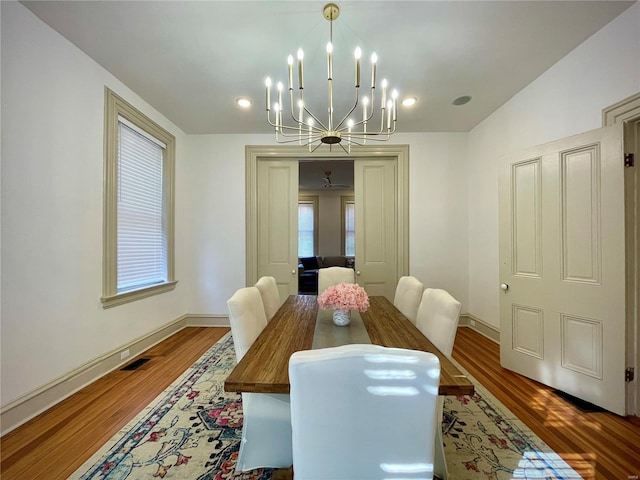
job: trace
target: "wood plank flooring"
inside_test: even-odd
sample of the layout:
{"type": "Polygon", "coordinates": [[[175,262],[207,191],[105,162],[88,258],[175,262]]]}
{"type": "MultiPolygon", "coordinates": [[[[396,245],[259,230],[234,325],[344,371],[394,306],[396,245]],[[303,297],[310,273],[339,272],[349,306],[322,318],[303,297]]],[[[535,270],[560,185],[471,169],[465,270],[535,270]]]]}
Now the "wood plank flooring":
{"type": "Polygon", "coordinates": [[[142,357],[151,359],[134,371],[115,370],[22,426],[4,436],[0,441],[0,479],[5,480],[49,480],[66,479],[105,443],[200,357],[230,329],[227,328],[186,328],[146,351],[142,357]]]}
{"type": "Polygon", "coordinates": [[[555,393],[553,389],[509,371],[500,366],[498,345],[468,328],[459,328],[452,356],[473,376],[579,473],[584,479],[624,480],[640,478],[640,417],[621,417],[607,412],[585,413],[555,393]]]}
{"type": "MultiPolygon", "coordinates": [[[[226,328],[193,328],[183,330],[144,353],[151,360],[135,371],[114,371],[36,418],[3,437],[0,441],[0,477],[5,480],[65,479],[122,427],[227,332],[226,328]]],[[[640,419],[634,417],[624,418],[608,413],[584,413],[546,387],[499,367],[499,346],[468,328],[459,328],[453,355],[462,365],[552,448],[577,470],[585,479],[622,480],[636,479],[640,474],[640,419]]]]}

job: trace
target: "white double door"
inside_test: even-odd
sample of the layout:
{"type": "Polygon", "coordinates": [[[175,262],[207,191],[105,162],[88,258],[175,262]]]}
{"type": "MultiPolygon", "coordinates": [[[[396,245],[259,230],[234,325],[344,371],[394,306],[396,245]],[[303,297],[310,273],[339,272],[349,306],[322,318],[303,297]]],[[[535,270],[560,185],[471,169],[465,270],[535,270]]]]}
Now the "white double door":
{"type": "MultiPolygon", "coordinates": [[[[354,190],[356,202],[356,265],[357,281],[371,295],[383,295],[392,300],[398,277],[396,255],[398,245],[397,234],[397,174],[396,161],[361,158],[354,162],[354,190]]],[[[297,275],[298,255],[297,239],[298,235],[298,160],[259,160],[257,168],[257,248],[258,276],[269,275],[275,277],[279,288],[281,299],[298,291],[297,275]]]]}
{"type": "Polygon", "coordinates": [[[501,362],[504,367],[619,414],[625,415],[625,259],[624,174],[621,124],[568,138],[521,152],[506,159],[500,179],[500,217],[501,345],[501,362]]]}

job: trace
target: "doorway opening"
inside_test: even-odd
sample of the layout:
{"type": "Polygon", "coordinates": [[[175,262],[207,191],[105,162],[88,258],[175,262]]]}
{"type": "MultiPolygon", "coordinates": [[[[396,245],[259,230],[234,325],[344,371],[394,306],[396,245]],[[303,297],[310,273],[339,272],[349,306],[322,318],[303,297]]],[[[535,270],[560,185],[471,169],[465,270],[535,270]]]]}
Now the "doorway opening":
{"type": "Polygon", "coordinates": [[[326,160],[299,160],[298,234],[298,294],[317,294],[317,280],[320,269],[335,266],[355,268],[355,205],[354,182],[354,159],[326,160]]]}
{"type": "Polygon", "coordinates": [[[368,280],[380,272],[368,272],[368,265],[356,266],[356,275],[361,272],[358,283],[372,289],[373,295],[387,295],[392,283],[394,290],[399,276],[406,275],[408,271],[409,233],[408,219],[409,191],[408,165],[409,157],[409,145],[390,144],[365,146],[358,148],[347,157],[341,152],[324,151],[310,153],[306,148],[291,146],[246,146],[246,285],[252,285],[260,276],[271,275],[276,279],[282,300],[298,293],[298,282],[297,273],[299,261],[297,240],[298,230],[297,204],[299,175],[298,168],[300,160],[335,161],[353,160],[355,171],[359,171],[363,181],[362,198],[379,199],[381,182],[386,178],[385,188],[394,192],[385,197],[387,208],[382,219],[393,219],[393,228],[378,227],[393,237],[391,242],[386,239],[388,247],[384,250],[374,243],[381,235],[364,235],[365,229],[380,226],[381,210],[378,205],[357,215],[361,220],[369,216],[361,233],[372,241],[357,250],[368,252],[371,246],[372,257],[380,253],[388,253],[392,264],[386,263],[393,279],[383,282],[374,283],[368,280]],[[271,199],[287,203],[286,209],[274,206],[271,199]]]}

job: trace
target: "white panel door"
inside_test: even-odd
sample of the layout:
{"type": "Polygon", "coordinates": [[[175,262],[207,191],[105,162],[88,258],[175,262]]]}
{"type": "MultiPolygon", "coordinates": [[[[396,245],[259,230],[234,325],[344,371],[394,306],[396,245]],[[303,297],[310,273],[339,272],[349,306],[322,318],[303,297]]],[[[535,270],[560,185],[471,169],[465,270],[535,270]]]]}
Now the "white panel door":
{"type": "Polygon", "coordinates": [[[504,367],[619,414],[625,415],[625,264],[624,175],[621,125],[616,125],[539,146],[508,157],[500,178],[500,279],[503,290],[500,304],[501,362],[504,367]]]}
{"type": "Polygon", "coordinates": [[[298,227],[298,161],[260,160],[257,165],[258,172],[257,179],[257,219],[258,277],[267,275],[275,277],[279,290],[281,301],[292,295],[297,294],[297,270],[298,260],[297,249],[298,227]]]}
{"type": "Polygon", "coordinates": [[[382,160],[357,159],[354,164],[355,220],[355,248],[357,283],[363,287],[369,295],[385,296],[393,302],[397,279],[396,265],[397,239],[396,161],[382,160]]]}

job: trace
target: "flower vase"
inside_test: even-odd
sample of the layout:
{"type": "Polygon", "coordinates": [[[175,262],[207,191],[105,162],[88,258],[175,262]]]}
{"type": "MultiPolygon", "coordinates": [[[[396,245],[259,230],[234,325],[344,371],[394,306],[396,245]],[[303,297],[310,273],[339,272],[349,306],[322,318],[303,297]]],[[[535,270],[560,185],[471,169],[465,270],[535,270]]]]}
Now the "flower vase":
{"type": "Polygon", "coordinates": [[[340,310],[333,310],[333,323],[338,326],[345,326],[349,325],[351,318],[350,311],[340,310]]]}

